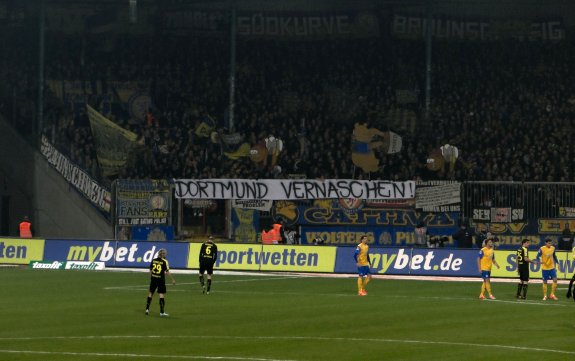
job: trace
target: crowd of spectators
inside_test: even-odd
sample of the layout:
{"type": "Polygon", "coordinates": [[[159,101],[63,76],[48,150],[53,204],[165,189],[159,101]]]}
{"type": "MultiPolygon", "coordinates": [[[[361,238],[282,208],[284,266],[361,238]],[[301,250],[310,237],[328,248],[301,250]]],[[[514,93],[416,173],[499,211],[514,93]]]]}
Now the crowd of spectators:
{"type": "MultiPolygon", "coordinates": [[[[233,128],[229,130],[229,42],[225,39],[194,37],[118,37],[112,40],[95,36],[71,37],[65,41],[57,34],[47,34],[45,78],[61,80],[79,79],[86,82],[135,81],[148,85],[153,105],[149,109],[150,121],[133,119],[122,105],[114,104],[105,116],[138,135],[138,144],[119,178],[283,178],[295,175],[310,178],[444,179],[504,181],[567,181],[573,179],[573,152],[570,140],[575,135],[572,120],[575,109],[575,74],[569,70],[574,47],[567,43],[521,42],[517,41],[465,42],[433,41],[431,108],[427,118],[424,105],[425,70],[425,43],[421,40],[401,40],[385,38],[307,41],[237,40],[235,109],[233,128]],[[364,174],[351,160],[351,138],[354,122],[365,121],[383,131],[393,131],[403,136],[403,149],[394,155],[379,150],[380,170],[364,174]],[[209,131],[224,134],[239,133],[241,141],[254,148],[272,134],[285,144],[276,166],[254,162],[249,156],[231,157],[225,154],[236,150],[211,136],[200,136],[196,130],[206,119],[214,120],[214,128],[209,131]],[[453,173],[432,171],[426,166],[430,152],[447,143],[457,146],[460,155],[453,173]],[[416,114],[417,122],[412,129],[402,125],[402,119],[390,119],[389,114],[405,114],[416,114]],[[413,104],[402,104],[395,91],[407,89],[418,95],[413,104]]],[[[97,165],[96,149],[85,110],[73,109],[47,87],[44,131],[59,149],[97,178],[103,180],[97,165]]],[[[35,75],[34,50],[20,47],[18,51],[2,52],[0,73],[6,81],[2,86],[0,108],[5,117],[29,118],[34,111],[24,112],[22,99],[34,99],[35,75]]],[[[96,107],[101,99],[96,95],[89,99],[96,107]]],[[[7,40],[1,45],[9,47],[11,42],[7,40]]]]}

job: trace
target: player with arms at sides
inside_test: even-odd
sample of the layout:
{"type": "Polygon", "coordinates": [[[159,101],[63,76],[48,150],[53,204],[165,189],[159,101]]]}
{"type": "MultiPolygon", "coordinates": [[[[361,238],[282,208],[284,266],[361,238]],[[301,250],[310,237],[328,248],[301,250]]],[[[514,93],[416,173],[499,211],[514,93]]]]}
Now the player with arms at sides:
{"type": "Polygon", "coordinates": [[[210,292],[212,281],[213,267],[217,259],[217,247],[213,240],[213,236],[209,236],[208,241],[204,242],[201,247],[199,255],[199,279],[202,289],[202,293],[209,294],[210,292]],[[207,283],[205,277],[205,273],[207,273],[207,283]]]}
{"type": "Polygon", "coordinates": [[[549,298],[555,300],[559,299],[555,295],[555,291],[557,287],[557,275],[555,267],[558,262],[555,252],[555,248],[552,244],[552,240],[548,238],[545,241],[545,245],[540,248],[537,254],[536,261],[541,264],[542,273],[542,277],[543,285],[542,283],[543,293],[543,300],[547,300],[547,291],[548,287],[547,284],[548,280],[552,280],[552,285],[551,292],[549,298]]]}
{"type": "Polygon", "coordinates": [[[354,253],[354,258],[357,266],[358,272],[358,278],[357,282],[358,288],[358,295],[363,296],[367,295],[366,287],[371,279],[370,266],[369,247],[367,243],[368,239],[366,235],[362,235],[360,239],[360,243],[357,247],[354,253]]]}
{"type": "MultiPolygon", "coordinates": [[[[572,292],[572,288],[575,281],[575,271],[569,283],[569,285],[567,293],[567,298],[571,298],[573,295],[574,302],[575,300],[575,291],[573,294],[572,292]]],[[[572,254],[572,258],[575,262],[575,243],[573,243],[572,254]]]]}
{"type": "Polygon", "coordinates": [[[167,291],[165,281],[165,276],[166,274],[170,276],[173,283],[175,286],[176,282],[169,270],[169,264],[166,258],[167,254],[167,250],[162,248],[158,252],[157,257],[153,259],[150,265],[150,274],[151,278],[147,300],[145,313],[149,316],[149,309],[152,298],[157,289],[159,295],[160,315],[162,317],[170,316],[165,311],[165,294],[167,291]]]}
{"type": "Polygon", "coordinates": [[[499,270],[500,267],[496,261],[495,258],[492,239],[487,239],[485,242],[485,246],[481,249],[479,253],[477,262],[479,271],[483,280],[482,284],[481,291],[479,298],[481,299],[485,299],[484,294],[485,290],[487,290],[490,299],[496,299],[492,293],[490,279],[491,269],[494,264],[499,270]]]}
{"type": "Polygon", "coordinates": [[[517,293],[516,295],[517,299],[526,299],[526,294],[528,286],[529,278],[529,264],[531,261],[528,255],[528,248],[530,244],[530,239],[523,239],[521,246],[517,251],[516,260],[517,266],[517,270],[519,277],[520,281],[517,288],[517,293]]]}

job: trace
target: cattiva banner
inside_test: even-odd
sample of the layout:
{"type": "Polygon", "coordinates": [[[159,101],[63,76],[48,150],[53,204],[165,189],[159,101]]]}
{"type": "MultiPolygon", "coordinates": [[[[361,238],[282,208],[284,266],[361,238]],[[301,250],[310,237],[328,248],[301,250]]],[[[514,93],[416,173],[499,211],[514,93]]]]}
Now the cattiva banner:
{"type": "Polygon", "coordinates": [[[415,181],[409,181],[402,182],[355,180],[273,180],[269,179],[259,180],[231,179],[205,179],[201,180],[187,179],[174,179],[176,198],[183,199],[253,199],[286,200],[323,199],[346,198],[381,200],[394,199],[409,199],[415,197],[415,181]]]}

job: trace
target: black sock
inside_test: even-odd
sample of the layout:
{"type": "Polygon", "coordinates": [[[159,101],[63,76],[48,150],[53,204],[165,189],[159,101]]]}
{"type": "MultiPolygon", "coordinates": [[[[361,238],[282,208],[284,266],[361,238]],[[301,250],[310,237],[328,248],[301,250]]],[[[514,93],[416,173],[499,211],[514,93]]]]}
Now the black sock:
{"type": "Polygon", "coordinates": [[[160,312],[163,313],[164,313],[165,300],[164,298],[160,298],[159,302],[160,306],[160,312]]]}
{"type": "Polygon", "coordinates": [[[204,276],[202,275],[200,275],[199,278],[200,283],[203,288],[204,286],[204,276]]]}
{"type": "Polygon", "coordinates": [[[146,310],[147,310],[149,309],[152,298],[153,297],[147,297],[146,310]]]}
{"type": "Polygon", "coordinates": [[[207,290],[209,293],[211,286],[212,280],[210,279],[208,279],[207,282],[207,290]]]}
{"type": "Polygon", "coordinates": [[[528,290],[528,284],[526,283],[524,284],[523,285],[523,298],[526,298],[527,288],[528,290]]]}
{"type": "Polygon", "coordinates": [[[517,286],[517,292],[516,297],[519,297],[521,294],[521,292],[523,288],[523,284],[521,283],[520,282],[517,286]]]}
{"type": "Polygon", "coordinates": [[[572,288],[573,284],[575,281],[575,272],[571,279],[569,285],[567,295],[568,298],[571,297],[572,293],[572,288]]]}

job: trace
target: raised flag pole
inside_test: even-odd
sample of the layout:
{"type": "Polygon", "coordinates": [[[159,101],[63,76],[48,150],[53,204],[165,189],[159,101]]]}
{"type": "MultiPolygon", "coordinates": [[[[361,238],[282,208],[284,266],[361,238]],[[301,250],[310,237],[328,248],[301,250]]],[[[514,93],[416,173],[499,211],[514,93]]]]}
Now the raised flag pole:
{"type": "Polygon", "coordinates": [[[235,83],[236,49],[236,7],[235,0],[232,0],[232,7],[230,17],[230,57],[229,92],[229,105],[228,128],[229,132],[233,132],[234,122],[235,94],[235,83]]]}
{"type": "MultiPolygon", "coordinates": [[[[234,127],[235,97],[235,83],[236,49],[236,21],[237,23],[236,14],[236,4],[235,0],[231,0],[230,29],[230,56],[229,95],[229,106],[228,127],[228,131],[231,133],[234,127]]],[[[226,200],[226,216],[228,224],[231,222],[232,216],[232,208],[229,200],[226,200]]],[[[227,235],[228,239],[232,239],[232,227],[227,227],[227,235]]]]}
{"type": "Polygon", "coordinates": [[[432,11],[432,0],[428,0],[426,6],[426,13],[427,17],[426,26],[426,38],[425,42],[426,46],[425,51],[425,100],[425,118],[426,122],[429,122],[430,113],[431,93],[432,50],[432,22],[433,18],[432,11]]]}
{"type": "Polygon", "coordinates": [[[40,7],[38,15],[39,16],[38,25],[39,30],[38,33],[38,74],[37,72],[38,80],[37,105],[37,117],[36,122],[34,122],[32,138],[35,144],[39,146],[41,143],[41,137],[43,125],[44,89],[45,45],[45,0],[40,0],[40,7]]]}

